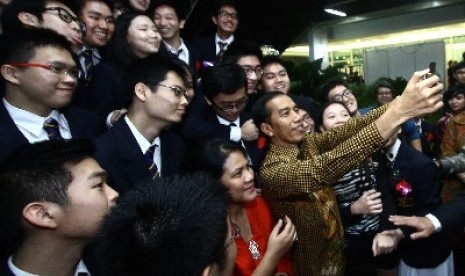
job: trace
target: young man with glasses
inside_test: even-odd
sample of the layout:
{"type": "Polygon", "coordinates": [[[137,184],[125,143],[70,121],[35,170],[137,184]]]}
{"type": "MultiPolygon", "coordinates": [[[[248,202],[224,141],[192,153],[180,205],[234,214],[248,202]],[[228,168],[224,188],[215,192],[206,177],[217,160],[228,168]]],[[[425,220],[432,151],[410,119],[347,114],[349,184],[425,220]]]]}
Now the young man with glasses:
{"type": "Polygon", "coordinates": [[[75,2],[66,0],[37,0],[33,1],[25,0],[14,0],[4,8],[1,18],[2,25],[5,36],[16,34],[24,29],[31,28],[45,28],[54,30],[65,37],[72,44],[74,52],[77,52],[81,47],[83,43],[82,39],[86,29],[85,24],[76,15],[77,8],[75,2]]]}
{"type": "MultiPolygon", "coordinates": [[[[249,162],[256,172],[262,157],[262,153],[257,144],[258,130],[253,123],[249,112],[244,111],[248,100],[248,95],[246,91],[247,81],[243,67],[237,64],[223,62],[204,70],[201,80],[201,84],[202,90],[207,107],[201,109],[204,114],[196,114],[195,120],[183,122],[183,127],[187,127],[193,131],[196,129],[196,133],[191,133],[190,136],[192,140],[203,137],[217,137],[239,143],[244,147],[248,154],[249,162]],[[246,140],[242,138],[243,134],[243,128],[252,133],[252,139],[246,140]]],[[[191,112],[188,116],[194,116],[191,112]]]]}
{"type": "Polygon", "coordinates": [[[101,131],[101,126],[98,122],[97,115],[89,111],[68,106],[71,100],[77,82],[78,70],[72,52],[70,43],[62,36],[51,30],[43,29],[26,29],[14,36],[10,36],[4,43],[4,47],[1,56],[1,73],[5,83],[5,92],[0,107],[0,130],[3,134],[0,138],[0,159],[20,145],[44,140],[57,139],[82,138],[94,139],[101,131]]]}
{"type": "MultiPolygon", "coordinates": [[[[329,101],[339,101],[344,103],[348,109],[351,115],[364,115],[373,108],[359,109],[357,100],[355,96],[345,81],[339,78],[335,78],[329,80],[321,86],[321,100],[324,104],[329,101]]],[[[420,135],[415,126],[415,122],[413,120],[409,120],[402,125],[402,134],[406,139],[412,147],[421,152],[422,150],[420,135]]]]}
{"type": "Polygon", "coordinates": [[[238,28],[239,22],[239,17],[237,9],[237,3],[233,0],[217,0],[213,6],[211,14],[211,18],[216,27],[216,34],[213,36],[208,36],[200,39],[193,44],[196,52],[196,62],[201,63],[205,61],[212,62],[219,62],[230,44],[235,40],[234,34],[238,28]]]}
{"type": "Polygon", "coordinates": [[[181,121],[188,105],[187,94],[183,78],[186,73],[183,67],[179,66],[169,58],[151,57],[137,61],[126,69],[121,81],[120,85],[124,107],[128,110],[127,115],[122,118],[110,129],[103,135],[95,141],[97,148],[97,159],[108,174],[108,184],[123,195],[140,180],[151,177],[155,178],[159,176],[170,176],[178,174],[186,148],[185,144],[181,138],[169,128],[181,121]]]}

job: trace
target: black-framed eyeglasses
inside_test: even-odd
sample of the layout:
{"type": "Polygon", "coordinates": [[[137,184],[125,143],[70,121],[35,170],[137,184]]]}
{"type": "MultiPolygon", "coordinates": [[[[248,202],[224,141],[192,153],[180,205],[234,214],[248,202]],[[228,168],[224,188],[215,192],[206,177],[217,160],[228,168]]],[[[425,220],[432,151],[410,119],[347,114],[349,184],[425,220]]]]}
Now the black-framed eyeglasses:
{"type": "Polygon", "coordinates": [[[61,7],[47,7],[49,8],[44,8],[43,12],[48,11],[56,11],[59,13],[57,14],[60,18],[60,19],[67,23],[71,23],[72,21],[76,22],[79,27],[83,33],[85,33],[87,28],[86,29],[86,24],[77,17],[76,17],[72,15],[65,9],[61,7]]]}
{"type": "Polygon", "coordinates": [[[352,95],[352,91],[349,89],[345,89],[347,90],[344,90],[342,94],[335,95],[333,98],[334,101],[343,101],[344,99],[344,97],[348,97],[348,96],[352,95]]]}
{"type": "Polygon", "coordinates": [[[170,86],[162,84],[156,84],[156,86],[159,86],[167,88],[171,90],[176,96],[180,97],[184,96],[189,102],[189,96],[186,89],[182,88],[178,86],[170,86]]]}
{"type": "Polygon", "coordinates": [[[74,78],[75,79],[77,79],[79,75],[79,70],[77,67],[73,66],[69,66],[63,63],[59,63],[58,62],[54,63],[45,64],[37,63],[13,63],[7,64],[14,67],[37,67],[46,69],[58,75],[62,75],[66,74],[74,78]]]}
{"type": "Polygon", "coordinates": [[[242,67],[244,70],[244,71],[246,74],[247,75],[251,74],[253,72],[255,73],[258,78],[259,78],[263,75],[264,71],[262,67],[260,66],[256,66],[255,68],[251,66],[247,65],[243,65],[242,67]]]}
{"type": "Polygon", "coordinates": [[[248,101],[248,97],[245,97],[244,99],[239,102],[237,102],[233,104],[226,104],[222,106],[217,105],[213,100],[211,101],[213,106],[218,109],[224,112],[226,112],[228,113],[233,111],[235,107],[238,111],[242,111],[246,106],[248,101]]]}
{"type": "Polygon", "coordinates": [[[237,20],[238,18],[238,14],[236,13],[229,13],[224,11],[220,11],[219,13],[218,11],[218,16],[225,18],[234,19],[232,20],[237,20]]]}

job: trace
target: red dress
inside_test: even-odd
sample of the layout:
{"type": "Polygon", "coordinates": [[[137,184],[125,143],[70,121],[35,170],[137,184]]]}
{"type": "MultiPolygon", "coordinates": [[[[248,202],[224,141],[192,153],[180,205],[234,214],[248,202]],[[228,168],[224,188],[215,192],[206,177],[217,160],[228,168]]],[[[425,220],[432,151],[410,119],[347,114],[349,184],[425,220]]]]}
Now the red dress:
{"type": "MultiPolygon", "coordinates": [[[[238,276],[241,275],[247,276],[251,275],[260,262],[266,251],[266,247],[268,242],[268,238],[275,224],[272,214],[268,205],[260,195],[253,201],[245,205],[247,215],[250,223],[253,236],[252,240],[257,243],[261,258],[257,260],[254,259],[249,248],[249,241],[246,242],[241,236],[235,238],[237,249],[237,255],[235,263],[234,274],[238,276]]],[[[288,252],[278,263],[274,272],[275,274],[281,272],[290,275],[294,275],[292,267],[291,256],[288,252]]]]}

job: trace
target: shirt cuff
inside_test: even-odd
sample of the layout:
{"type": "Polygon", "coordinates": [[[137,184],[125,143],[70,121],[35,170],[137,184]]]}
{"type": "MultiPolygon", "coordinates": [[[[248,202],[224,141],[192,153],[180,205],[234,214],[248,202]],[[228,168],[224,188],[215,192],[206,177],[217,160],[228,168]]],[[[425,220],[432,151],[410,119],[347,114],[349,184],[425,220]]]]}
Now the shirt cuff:
{"type": "Polygon", "coordinates": [[[235,142],[239,142],[241,139],[241,128],[236,126],[231,126],[230,129],[230,140],[235,142]]]}
{"type": "Polygon", "coordinates": [[[442,226],[440,222],[433,214],[429,213],[428,214],[424,216],[429,219],[432,223],[434,226],[435,232],[440,232],[442,230],[442,226]]]}
{"type": "Polygon", "coordinates": [[[109,114],[106,119],[106,125],[109,130],[112,126],[113,128],[113,125],[111,121],[112,117],[112,115],[113,115],[115,111],[113,111],[110,113],[109,114]]]}

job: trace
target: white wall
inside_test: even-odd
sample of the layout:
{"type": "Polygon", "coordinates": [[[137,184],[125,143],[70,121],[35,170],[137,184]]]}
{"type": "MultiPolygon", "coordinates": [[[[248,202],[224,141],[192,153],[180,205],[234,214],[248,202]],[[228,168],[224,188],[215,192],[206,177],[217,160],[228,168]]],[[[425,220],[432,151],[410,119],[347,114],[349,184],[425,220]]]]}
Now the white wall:
{"type": "Polygon", "coordinates": [[[443,41],[438,42],[422,43],[413,45],[392,47],[388,48],[369,50],[364,51],[365,84],[371,84],[379,78],[382,77],[387,77],[394,79],[398,77],[402,77],[408,80],[414,71],[416,71],[428,68],[430,62],[436,62],[436,69],[443,80],[445,75],[445,70],[444,66],[445,62],[445,45],[443,41]]]}

